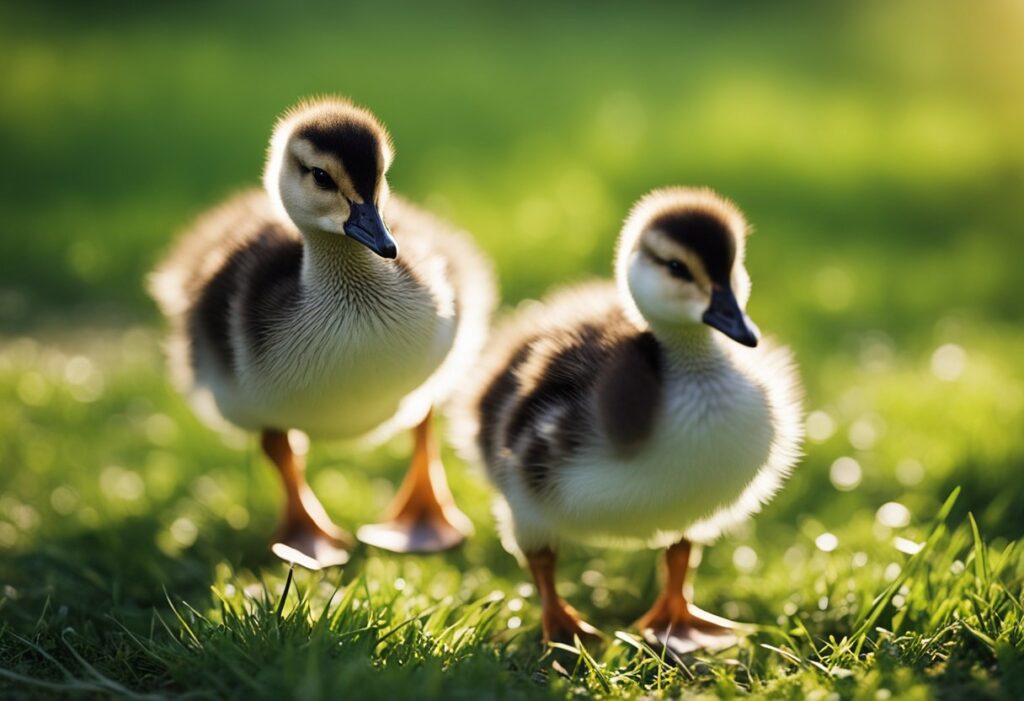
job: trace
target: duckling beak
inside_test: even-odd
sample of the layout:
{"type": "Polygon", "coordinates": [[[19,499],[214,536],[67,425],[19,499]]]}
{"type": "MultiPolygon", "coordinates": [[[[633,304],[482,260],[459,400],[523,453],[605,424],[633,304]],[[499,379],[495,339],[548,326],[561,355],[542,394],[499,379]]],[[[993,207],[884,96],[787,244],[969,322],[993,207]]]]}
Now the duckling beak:
{"type": "Polygon", "coordinates": [[[398,252],[397,245],[390,231],[383,221],[379,211],[372,203],[352,203],[350,215],[343,228],[346,235],[362,244],[381,257],[392,259],[396,257],[398,252]]]}
{"type": "Polygon", "coordinates": [[[720,331],[732,339],[748,347],[757,347],[760,335],[759,329],[740,307],[731,288],[726,285],[714,285],[710,305],[701,318],[704,323],[720,331]]]}

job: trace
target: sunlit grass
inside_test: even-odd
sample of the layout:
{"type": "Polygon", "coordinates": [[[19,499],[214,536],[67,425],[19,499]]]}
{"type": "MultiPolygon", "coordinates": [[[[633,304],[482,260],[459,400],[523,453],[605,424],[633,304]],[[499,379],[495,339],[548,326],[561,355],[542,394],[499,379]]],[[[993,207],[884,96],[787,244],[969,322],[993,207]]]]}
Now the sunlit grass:
{"type": "MultiPolygon", "coordinates": [[[[815,404],[807,459],[779,501],[737,533],[705,551],[695,590],[701,605],[759,625],[759,632],[733,652],[671,664],[630,636],[628,626],[657,592],[653,553],[573,551],[560,573],[568,597],[612,637],[580,663],[568,652],[542,654],[537,605],[525,575],[496,542],[482,479],[449,457],[454,491],[481,531],[463,550],[446,556],[403,558],[365,552],[343,571],[296,574],[289,596],[282,598],[288,571],[264,551],[280,504],[276,479],[245,436],[219,437],[200,426],[164,381],[155,334],[139,329],[47,341],[11,340],[0,349],[0,388],[21,401],[5,405],[1,429],[19,437],[2,448],[6,489],[0,500],[0,578],[3,582],[2,673],[22,690],[103,693],[154,690],[268,698],[302,687],[315,697],[370,697],[419,689],[424,697],[471,696],[491,679],[502,679],[510,697],[564,697],[582,693],[628,696],[752,692],[769,697],[873,689],[922,694],[933,683],[1019,684],[1011,663],[994,679],[984,669],[1017,658],[1022,647],[1020,616],[1024,561],[1016,544],[1001,538],[976,542],[964,519],[968,507],[995,533],[1019,533],[1020,518],[999,488],[962,471],[988,465],[994,479],[1019,457],[1019,443],[1002,436],[1022,418],[1020,370],[998,364],[1021,339],[1005,334],[989,338],[961,330],[962,351],[942,366],[943,348],[910,357],[872,336],[844,363],[840,353],[814,371],[828,403],[815,404]],[[958,480],[969,484],[951,517],[941,507],[942,489],[958,480]],[[856,480],[837,480],[836,461],[856,463],[856,480]],[[553,655],[572,674],[569,680],[552,672],[553,655]],[[979,423],[973,416],[999,416],[997,422],[979,423]]],[[[408,446],[400,441],[367,454],[341,446],[313,444],[312,480],[329,509],[349,528],[375,518],[392,493],[408,446]]]]}

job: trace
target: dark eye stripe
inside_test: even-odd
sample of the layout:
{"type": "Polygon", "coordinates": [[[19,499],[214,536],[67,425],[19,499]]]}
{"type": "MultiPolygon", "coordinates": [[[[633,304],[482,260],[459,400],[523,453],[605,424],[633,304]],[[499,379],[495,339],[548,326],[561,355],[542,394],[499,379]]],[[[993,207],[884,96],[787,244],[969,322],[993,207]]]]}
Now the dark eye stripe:
{"type": "Polygon", "coordinates": [[[670,260],[665,263],[671,274],[675,277],[690,281],[694,280],[693,274],[685,264],[678,260],[670,260]]]}
{"type": "Polygon", "coordinates": [[[679,260],[675,259],[666,260],[657,255],[652,249],[646,246],[642,246],[642,251],[649,259],[658,264],[665,266],[674,277],[690,281],[695,281],[692,272],[686,264],[679,260]]]}
{"type": "Polygon", "coordinates": [[[383,130],[371,120],[346,113],[342,113],[319,120],[300,129],[298,137],[309,141],[320,152],[334,156],[344,167],[355,191],[366,201],[372,201],[378,188],[382,163],[382,145],[388,140],[383,130]]]}
{"type": "Polygon", "coordinates": [[[736,255],[736,237],[722,216],[712,211],[694,210],[669,212],[657,218],[648,225],[648,229],[654,229],[664,232],[671,241],[687,248],[700,260],[710,280],[722,284],[728,284],[736,255]]]}
{"type": "Polygon", "coordinates": [[[337,185],[328,173],[322,169],[313,167],[311,170],[314,181],[319,188],[326,190],[337,190],[337,185]]]}

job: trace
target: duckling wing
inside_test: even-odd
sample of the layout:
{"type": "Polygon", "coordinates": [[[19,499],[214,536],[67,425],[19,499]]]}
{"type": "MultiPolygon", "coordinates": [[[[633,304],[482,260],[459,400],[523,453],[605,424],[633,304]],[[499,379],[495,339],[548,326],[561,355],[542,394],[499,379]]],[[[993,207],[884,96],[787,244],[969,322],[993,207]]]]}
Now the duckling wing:
{"type": "Polygon", "coordinates": [[[642,447],[653,431],[663,393],[661,349],[651,332],[644,331],[624,337],[609,350],[608,356],[597,378],[595,389],[595,406],[600,425],[612,451],[621,457],[626,457],[642,447]]]}
{"type": "Polygon", "coordinates": [[[238,194],[202,217],[178,241],[169,254],[157,267],[148,280],[150,293],[173,325],[169,347],[174,378],[188,391],[197,381],[210,380],[209,373],[230,377],[235,369],[238,341],[233,337],[231,316],[244,306],[246,325],[256,332],[266,307],[277,305],[290,294],[288,282],[297,283],[302,247],[298,232],[277,217],[266,195],[255,189],[238,194]],[[265,291],[258,305],[240,305],[240,298],[252,287],[265,291]],[[258,286],[253,284],[254,277],[263,278],[258,286]]]}
{"type": "Polygon", "coordinates": [[[477,417],[468,430],[477,436],[476,448],[498,485],[514,477],[522,480],[536,493],[544,493],[557,476],[557,469],[582,451],[607,442],[616,451],[627,452],[643,441],[652,428],[660,392],[660,353],[655,339],[628,318],[612,285],[601,283],[568,290],[520,314],[496,335],[466,414],[477,417]]]}

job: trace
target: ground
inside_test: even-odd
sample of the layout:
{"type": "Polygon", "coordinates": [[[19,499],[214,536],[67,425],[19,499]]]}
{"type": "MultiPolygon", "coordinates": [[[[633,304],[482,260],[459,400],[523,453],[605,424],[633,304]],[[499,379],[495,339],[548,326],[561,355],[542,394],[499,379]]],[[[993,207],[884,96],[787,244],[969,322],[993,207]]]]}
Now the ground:
{"type": "MultiPolygon", "coordinates": [[[[0,697],[281,698],[695,698],[838,699],[1024,697],[1023,488],[1024,444],[1024,286],[1017,261],[1024,242],[1023,58],[1024,15],[1014,3],[932,10],[914,2],[802,11],[612,8],[525,6],[516,15],[388,3],[342,8],[314,2],[300,18],[257,3],[241,18],[227,5],[143,10],[133,5],[0,7],[0,212],[0,622],[0,697]],[[581,548],[566,553],[558,581],[569,601],[608,635],[582,652],[541,647],[538,606],[525,573],[498,543],[489,509],[490,490],[477,470],[445,452],[455,496],[478,530],[464,548],[440,556],[400,557],[362,549],[344,570],[292,573],[265,550],[282,501],[276,478],[249,435],[220,435],[201,425],[168,383],[160,350],[162,323],[143,293],[142,276],[191,217],[234,190],[257,182],[272,119],[302,94],[345,92],[376,110],[396,138],[393,187],[467,227],[496,261],[506,308],[559,284],[609,274],[613,240],[631,202],[652,186],[710,184],[738,202],[756,227],[748,249],[754,289],[749,312],[762,329],[794,347],[806,388],[809,438],[804,460],[777,499],[741,529],[704,550],[694,587],[698,605],[757,626],[738,648],[677,661],[643,645],[628,628],[657,594],[657,554],[581,548]]],[[[332,516],[350,529],[379,517],[405,467],[411,443],[403,436],[379,448],[314,442],[310,478],[332,516]]]]}

